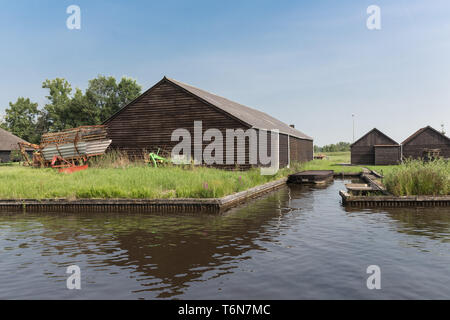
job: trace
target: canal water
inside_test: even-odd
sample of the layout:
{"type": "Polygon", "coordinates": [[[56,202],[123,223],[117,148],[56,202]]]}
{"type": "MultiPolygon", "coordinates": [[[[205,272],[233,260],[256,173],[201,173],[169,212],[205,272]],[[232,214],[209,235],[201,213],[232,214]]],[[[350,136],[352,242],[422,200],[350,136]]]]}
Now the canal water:
{"type": "Polygon", "coordinates": [[[336,180],[325,187],[303,186],[286,187],[222,215],[88,214],[21,214],[0,214],[0,299],[359,299],[441,299],[450,298],[450,208],[347,209],[342,207],[338,193],[348,181],[336,180]],[[66,268],[77,264],[81,271],[81,290],[68,290],[66,268]],[[367,286],[367,268],[371,265],[378,265],[381,272],[381,290],[369,290],[367,286]]]}

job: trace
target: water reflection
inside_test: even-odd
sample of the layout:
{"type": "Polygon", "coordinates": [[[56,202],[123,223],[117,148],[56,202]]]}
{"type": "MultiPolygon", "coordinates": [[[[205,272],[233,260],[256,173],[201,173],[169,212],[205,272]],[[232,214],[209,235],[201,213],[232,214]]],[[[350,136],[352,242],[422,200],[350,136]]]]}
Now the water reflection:
{"type": "MultiPolygon", "coordinates": [[[[217,277],[231,272],[237,262],[251,258],[245,254],[251,250],[265,250],[255,240],[275,236],[277,231],[264,232],[267,227],[275,217],[281,217],[286,210],[285,205],[288,201],[288,187],[281,191],[250,203],[246,210],[233,210],[223,216],[199,215],[124,215],[88,214],[68,215],[50,214],[45,216],[15,215],[0,218],[2,229],[16,238],[19,233],[22,241],[31,238],[29,233],[39,229],[39,244],[35,239],[21,244],[16,247],[4,247],[8,250],[18,250],[25,247],[38,246],[42,258],[67,254],[73,261],[56,262],[61,268],[77,261],[76,256],[91,257],[88,262],[97,268],[112,265],[123,268],[131,268],[142,280],[139,290],[160,291],[157,297],[167,298],[181,293],[186,284],[202,277],[206,272],[215,271],[210,277],[217,277]]],[[[11,240],[9,236],[4,240],[11,240]]]]}
{"type": "MultiPolygon", "coordinates": [[[[364,210],[366,213],[381,214],[385,215],[391,219],[395,224],[397,232],[403,233],[415,236],[423,236],[432,239],[446,242],[450,241],[450,208],[442,207],[420,207],[418,208],[373,208],[364,210]]],[[[348,207],[344,210],[349,213],[361,212],[361,209],[348,207]]]]}
{"type": "MultiPolygon", "coordinates": [[[[359,286],[350,290],[341,284],[352,279],[347,261],[352,258],[355,265],[363,264],[357,259],[376,258],[376,251],[361,254],[361,248],[375,238],[367,235],[383,231],[383,236],[398,240],[391,232],[414,236],[416,241],[423,237],[443,244],[449,241],[450,215],[448,209],[383,209],[365,210],[340,207],[337,191],[342,188],[344,182],[338,180],[325,186],[289,186],[219,216],[209,215],[80,214],[13,214],[0,216],[0,248],[3,256],[0,262],[0,298],[30,297],[57,298],[65,280],[64,268],[71,264],[81,264],[87,272],[87,287],[93,289],[80,292],[80,298],[178,298],[182,297],[211,298],[205,292],[219,295],[218,290],[223,290],[225,298],[246,298],[234,289],[239,285],[257,288],[263,283],[271,283],[272,288],[259,298],[282,298],[284,294],[294,294],[303,286],[308,286],[310,297],[327,298],[327,294],[350,292],[357,297],[365,293],[359,286]],[[28,288],[24,280],[10,276],[17,268],[46,277],[39,277],[39,286],[28,288]],[[291,280],[307,271],[320,273],[322,278],[307,277],[308,283],[295,282],[291,280]],[[327,268],[339,270],[340,265],[343,273],[338,280],[327,268]],[[384,217],[384,220],[370,221],[371,217],[384,217]],[[270,296],[271,292],[280,292],[280,296],[270,296]],[[336,264],[324,265],[323,261],[331,261],[336,264]],[[334,292],[327,284],[332,287],[337,282],[334,292]],[[227,283],[222,279],[233,279],[227,283]]],[[[398,248],[392,240],[392,257],[398,256],[398,248]]],[[[378,247],[388,251],[384,242],[378,247]]],[[[419,256],[416,261],[419,265],[423,258],[419,256]]]]}

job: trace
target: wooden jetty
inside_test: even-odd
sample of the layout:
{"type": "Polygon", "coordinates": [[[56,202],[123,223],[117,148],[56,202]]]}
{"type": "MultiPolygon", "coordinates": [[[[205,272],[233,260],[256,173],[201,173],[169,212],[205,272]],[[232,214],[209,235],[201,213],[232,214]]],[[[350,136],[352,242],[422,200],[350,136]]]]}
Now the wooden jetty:
{"type": "Polygon", "coordinates": [[[357,194],[361,195],[368,194],[366,193],[377,191],[377,190],[367,184],[363,184],[351,183],[345,185],[349,193],[353,194],[357,194]]]}
{"type": "Polygon", "coordinates": [[[347,191],[340,190],[339,193],[342,198],[342,204],[346,206],[355,207],[446,207],[450,206],[450,196],[405,196],[399,197],[389,194],[380,180],[381,176],[374,171],[368,170],[364,170],[360,178],[368,183],[365,184],[346,184],[347,191]]]}
{"type": "Polygon", "coordinates": [[[334,171],[332,170],[307,170],[309,171],[305,171],[290,175],[289,175],[288,179],[288,183],[304,184],[305,183],[321,184],[326,182],[332,180],[334,176],[334,171]]]}
{"type": "Polygon", "coordinates": [[[352,195],[347,192],[341,190],[340,193],[344,205],[352,207],[439,207],[446,207],[450,206],[450,196],[405,196],[401,197],[381,195],[382,196],[356,196],[352,195]]]}

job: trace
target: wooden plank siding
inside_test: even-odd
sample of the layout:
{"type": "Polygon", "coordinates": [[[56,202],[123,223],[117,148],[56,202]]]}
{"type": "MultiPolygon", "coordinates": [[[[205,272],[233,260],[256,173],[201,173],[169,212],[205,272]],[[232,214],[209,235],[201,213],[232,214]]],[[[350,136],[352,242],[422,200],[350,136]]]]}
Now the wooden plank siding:
{"type": "Polygon", "coordinates": [[[280,134],[279,137],[279,165],[280,167],[284,167],[288,166],[289,162],[288,137],[286,134],[280,134]]]}
{"type": "MultiPolygon", "coordinates": [[[[143,155],[143,151],[149,152],[160,148],[169,152],[180,142],[171,142],[172,132],[177,129],[185,129],[190,132],[192,139],[192,158],[194,154],[194,148],[201,147],[202,151],[212,142],[203,140],[201,146],[196,146],[194,139],[194,121],[202,121],[202,135],[207,130],[213,128],[220,130],[223,136],[224,163],[226,159],[226,129],[241,129],[245,131],[252,128],[247,124],[219,109],[214,107],[190,94],[168,81],[162,80],[156,85],[111,118],[105,122],[108,134],[108,138],[112,139],[111,148],[126,151],[129,155],[139,157],[143,155]]],[[[291,161],[307,161],[312,160],[312,140],[303,140],[281,133],[279,137],[279,153],[280,167],[286,167],[289,162],[289,146],[291,161]]],[[[234,151],[234,165],[218,164],[214,167],[229,168],[238,166],[238,159],[246,162],[239,168],[246,169],[250,167],[249,151],[250,143],[246,137],[244,148],[239,147],[235,138],[234,151]]],[[[268,155],[270,155],[270,133],[268,130],[267,145],[268,155]]],[[[257,166],[261,165],[258,155],[257,166]]],[[[259,137],[259,129],[255,130],[259,137]]]]}
{"type": "Polygon", "coordinates": [[[421,129],[414,134],[403,142],[402,149],[403,158],[410,158],[419,159],[424,157],[424,149],[440,149],[440,156],[446,158],[450,158],[450,139],[441,133],[434,129],[430,127],[426,127],[421,129]]]}
{"type": "Polygon", "coordinates": [[[10,162],[10,157],[11,151],[0,151],[0,163],[3,163],[10,162]]]}
{"type": "Polygon", "coordinates": [[[401,153],[400,146],[394,146],[396,145],[388,146],[380,146],[378,145],[373,148],[375,148],[374,163],[376,165],[394,165],[399,163],[401,159],[401,153]]]}
{"type": "Polygon", "coordinates": [[[301,139],[294,137],[290,136],[290,143],[291,163],[294,162],[303,162],[312,161],[313,159],[313,141],[309,140],[301,139]]]}
{"type": "MultiPolygon", "coordinates": [[[[188,130],[192,138],[192,157],[195,148],[194,133],[194,121],[202,120],[202,135],[208,128],[218,128],[224,136],[224,147],[226,142],[225,135],[227,129],[238,129],[247,130],[249,127],[212,108],[199,100],[191,96],[167,82],[163,82],[144,95],[131,106],[110,120],[107,124],[108,136],[112,141],[111,148],[123,150],[138,157],[145,150],[152,151],[158,148],[169,151],[180,142],[172,142],[171,137],[174,130],[181,128],[188,130]]],[[[238,155],[244,150],[237,150],[237,143],[233,154],[237,162],[238,155]]],[[[202,142],[202,151],[209,142],[202,142]]],[[[249,157],[244,153],[245,159],[249,157]]],[[[224,150],[224,157],[227,155],[224,150]]]]}
{"type": "Polygon", "coordinates": [[[399,144],[390,138],[380,131],[378,129],[374,128],[354,143],[351,146],[351,164],[356,164],[375,165],[375,145],[388,145],[399,146],[399,144]]]}

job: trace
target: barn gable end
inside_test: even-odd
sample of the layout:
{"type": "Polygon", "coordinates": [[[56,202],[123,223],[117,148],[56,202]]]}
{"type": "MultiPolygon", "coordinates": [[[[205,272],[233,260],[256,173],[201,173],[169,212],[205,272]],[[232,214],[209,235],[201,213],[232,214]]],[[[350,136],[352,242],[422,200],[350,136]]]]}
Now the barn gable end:
{"type": "Polygon", "coordinates": [[[378,129],[374,128],[359,139],[351,145],[351,164],[361,164],[374,165],[376,162],[375,154],[376,146],[378,147],[378,156],[379,162],[394,162],[398,161],[399,156],[398,156],[390,161],[387,159],[388,155],[391,156],[396,152],[386,146],[393,146],[393,148],[398,148],[397,154],[399,154],[400,147],[398,143],[380,131],[378,129]]]}
{"type": "MultiPolygon", "coordinates": [[[[231,101],[168,78],[164,78],[154,86],[103,123],[107,125],[108,135],[113,141],[111,147],[123,150],[130,154],[142,155],[143,150],[154,150],[161,148],[169,152],[178,142],[171,142],[172,132],[177,129],[187,129],[194,138],[194,121],[202,121],[203,133],[207,130],[213,128],[221,130],[224,139],[224,154],[226,150],[226,129],[241,129],[245,131],[250,128],[258,129],[280,129],[280,151],[279,158],[281,167],[288,165],[290,161],[296,160],[305,161],[312,159],[312,139],[300,132],[271,117],[256,110],[238,104],[231,101]],[[292,138],[296,148],[300,149],[300,145],[297,140],[308,144],[307,150],[300,150],[298,154],[289,157],[289,149],[292,138]],[[255,127],[253,120],[260,124],[274,124],[276,128],[255,127]],[[294,139],[290,134],[298,136],[294,139]],[[252,115],[259,120],[252,119],[252,115]]],[[[244,150],[238,150],[235,143],[234,157],[237,162],[238,155],[245,158],[245,163],[249,164],[249,144],[247,139],[244,150]]],[[[206,147],[211,142],[203,142],[202,149],[206,147]]]]}
{"type": "Polygon", "coordinates": [[[430,126],[428,126],[418,130],[414,134],[409,137],[402,143],[403,155],[404,158],[416,158],[414,159],[422,158],[427,154],[427,150],[434,149],[438,149],[441,156],[445,158],[450,158],[450,138],[449,138],[440,132],[430,126]]]}
{"type": "Polygon", "coordinates": [[[143,150],[153,150],[157,147],[169,151],[179,142],[171,142],[171,136],[173,131],[180,128],[188,130],[194,137],[194,122],[201,119],[204,131],[208,128],[216,128],[223,130],[230,128],[247,130],[249,126],[214,109],[166,81],[161,81],[113,117],[106,122],[109,137],[113,141],[111,147],[126,151],[131,154],[140,155],[143,150]]]}

